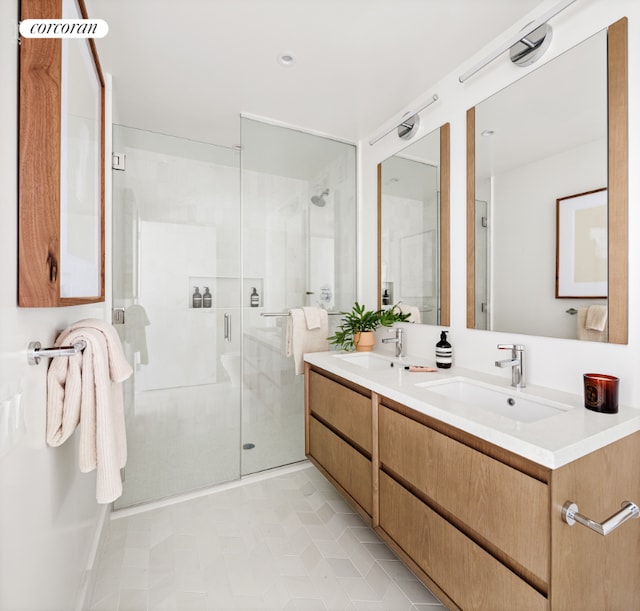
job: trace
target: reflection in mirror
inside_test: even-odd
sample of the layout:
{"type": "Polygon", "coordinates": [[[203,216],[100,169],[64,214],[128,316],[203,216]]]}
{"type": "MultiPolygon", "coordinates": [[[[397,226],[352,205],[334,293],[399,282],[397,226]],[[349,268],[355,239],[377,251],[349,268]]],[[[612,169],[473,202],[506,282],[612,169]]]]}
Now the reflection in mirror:
{"type": "Polygon", "coordinates": [[[467,201],[468,225],[467,327],[495,331],[619,343],[627,342],[627,229],[626,20],[622,20],[556,58],[469,110],[467,117],[468,156],[467,201]],[[593,203],[594,191],[604,203],[605,224],[593,203]],[[557,282],[571,289],[557,293],[557,282]]]}
{"type": "Polygon", "coordinates": [[[449,126],[447,123],[378,165],[379,245],[378,280],[379,308],[398,303],[402,310],[411,314],[410,322],[449,326],[449,126]]]}

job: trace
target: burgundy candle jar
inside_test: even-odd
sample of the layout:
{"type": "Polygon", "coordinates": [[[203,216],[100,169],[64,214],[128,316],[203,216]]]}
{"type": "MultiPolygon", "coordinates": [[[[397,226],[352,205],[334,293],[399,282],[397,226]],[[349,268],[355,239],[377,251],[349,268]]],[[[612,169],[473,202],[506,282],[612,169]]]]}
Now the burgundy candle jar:
{"type": "Polygon", "coordinates": [[[584,375],[584,400],[585,408],[598,412],[605,413],[618,413],[618,392],[619,378],[610,375],[593,373],[588,373],[584,375]]]}

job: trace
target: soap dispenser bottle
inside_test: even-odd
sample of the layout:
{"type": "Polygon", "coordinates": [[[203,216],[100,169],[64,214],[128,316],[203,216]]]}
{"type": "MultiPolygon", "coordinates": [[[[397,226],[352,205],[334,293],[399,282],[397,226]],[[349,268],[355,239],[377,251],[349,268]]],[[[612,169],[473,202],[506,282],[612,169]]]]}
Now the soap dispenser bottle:
{"type": "Polygon", "coordinates": [[[440,337],[440,341],[436,344],[435,357],[437,367],[446,369],[451,368],[452,362],[452,346],[447,340],[447,333],[449,332],[442,330],[440,337]]]}
{"type": "Polygon", "coordinates": [[[202,306],[202,295],[199,290],[199,287],[196,286],[192,297],[192,307],[195,308],[201,308],[202,306]]]}
{"type": "Polygon", "coordinates": [[[212,296],[210,292],[208,287],[204,286],[204,293],[202,297],[202,304],[204,308],[211,308],[212,306],[212,296]]]}
{"type": "Polygon", "coordinates": [[[252,287],[252,292],[250,296],[250,306],[253,307],[258,307],[259,305],[259,295],[255,287],[252,287]]]}

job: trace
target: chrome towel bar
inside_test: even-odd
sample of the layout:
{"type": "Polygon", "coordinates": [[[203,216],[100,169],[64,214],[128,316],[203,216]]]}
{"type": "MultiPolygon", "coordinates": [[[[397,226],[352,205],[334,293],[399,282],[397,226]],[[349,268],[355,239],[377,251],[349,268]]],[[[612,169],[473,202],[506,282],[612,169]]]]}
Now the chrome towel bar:
{"type": "Polygon", "coordinates": [[[31,342],[29,343],[27,351],[27,357],[29,365],[38,365],[41,358],[51,358],[61,356],[71,356],[83,351],[86,347],[86,343],[83,339],[70,346],[66,346],[47,348],[41,348],[41,343],[37,341],[31,342]]]}
{"type": "Polygon", "coordinates": [[[568,500],[563,506],[562,511],[562,518],[570,527],[577,522],[604,536],[610,533],[624,522],[631,518],[640,518],[640,509],[635,503],[628,501],[622,502],[622,509],[608,518],[601,524],[590,519],[578,512],[578,505],[568,500]]]}
{"type": "MultiPolygon", "coordinates": [[[[290,314],[287,312],[284,312],[280,313],[261,313],[262,318],[263,317],[286,317],[290,314]]],[[[328,312],[327,314],[330,316],[335,316],[340,315],[343,313],[341,312],[328,312]]]]}

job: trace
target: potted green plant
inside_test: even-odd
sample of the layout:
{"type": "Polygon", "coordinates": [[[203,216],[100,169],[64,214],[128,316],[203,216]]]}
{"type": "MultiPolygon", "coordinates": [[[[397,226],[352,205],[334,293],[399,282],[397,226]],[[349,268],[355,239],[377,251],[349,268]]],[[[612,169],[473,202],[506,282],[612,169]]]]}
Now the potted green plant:
{"type": "Polygon", "coordinates": [[[393,323],[406,321],[411,314],[403,314],[396,304],[390,308],[372,311],[367,309],[356,301],[350,312],[341,312],[343,317],[334,335],[328,338],[330,343],[343,350],[371,351],[375,342],[374,331],[381,326],[390,327],[393,323]]]}

